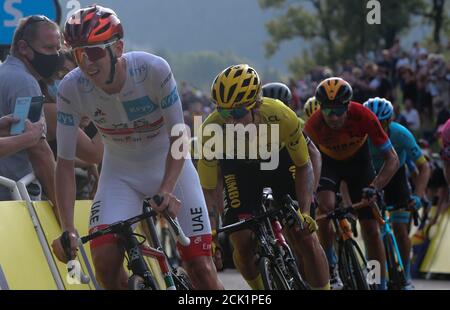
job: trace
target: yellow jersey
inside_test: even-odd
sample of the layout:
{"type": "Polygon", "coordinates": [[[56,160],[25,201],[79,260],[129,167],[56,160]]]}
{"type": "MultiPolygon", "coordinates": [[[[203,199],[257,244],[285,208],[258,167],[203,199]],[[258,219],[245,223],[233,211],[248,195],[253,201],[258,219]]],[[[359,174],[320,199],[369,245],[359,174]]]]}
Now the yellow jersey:
{"type": "MultiPolygon", "coordinates": [[[[259,124],[278,125],[278,146],[280,150],[286,147],[293,162],[298,168],[308,163],[309,156],[306,142],[302,132],[302,128],[300,120],[294,112],[282,102],[278,100],[264,97],[261,105],[256,109],[260,119],[259,124]]],[[[197,167],[202,187],[206,189],[212,189],[216,188],[219,170],[219,159],[214,158],[209,160],[202,155],[198,162],[197,167]]],[[[217,110],[214,110],[206,119],[200,128],[201,140],[198,136],[202,148],[213,136],[205,135],[204,130],[206,126],[212,124],[219,125],[225,134],[226,120],[220,116],[217,110]]],[[[263,142],[267,141],[266,149],[269,149],[273,145],[271,139],[271,126],[268,126],[267,137],[263,142]]],[[[248,150],[248,144],[246,144],[246,150],[248,150]]],[[[227,140],[223,136],[223,141],[227,140]]]]}

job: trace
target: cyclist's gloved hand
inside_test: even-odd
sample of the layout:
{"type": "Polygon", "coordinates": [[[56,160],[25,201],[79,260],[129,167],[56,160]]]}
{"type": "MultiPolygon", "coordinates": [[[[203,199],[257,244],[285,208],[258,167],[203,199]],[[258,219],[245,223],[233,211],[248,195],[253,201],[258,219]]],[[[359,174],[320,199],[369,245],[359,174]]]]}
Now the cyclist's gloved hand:
{"type": "Polygon", "coordinates": [[[422,207],[426,208],[430,206],[431,204],[429,200],[426,196],[424,196],[420,199],[422,207]]]}
{"type": "Polygon", "coordinates": [[[378,192],[378,191],[375,187],[371,186],[363,188],[362,193],[362,198],[365,199],[372,201],[377,198],[378,192]]]}
{"type": "Polygon", "coordinates": [[[154,210],[158,212],[162,212],[167,209],[167,210],[169,214],[172,218],[175,218],[181,207],[181,202],[171,193],[165,192],[161,192],[163,193],[159,193],[153,197],[154,198],[150,200],[150,207],[154,210]]]}
{"type": "Polygon", "coordinates": [[[298,215],[301,222],[301,223],[306,224],[307,227],[309,232],[312,233],[313,233],[318,230],[318,226],[316,222],[309,214],[305,213],[301,213],[300,208],[297,212],[297,216],[298,215]]]}
{"type": "Polygon", "coordinates": [[[212,239],[211,246],[213,261],[215,265],[217,270],[219,271],[223,270],[222,251],[219,245],[217,232],[216,230],[212,230],[212,239]]]}
{"type": "Polygon", "coordinates": [[[303,215],[304,221],[307,225],[307,227],[310,233],[314,233],[315,232],[318,230],[318,225],[316,221],[309,215],[305,213],[303,215]]]}
{"type": "Polygon", "coordinates": [[[77,242],[77,235],[73,232],[65,231],[63,234],[52,242],[52,249],[55,255],[61,262],[66,263],[76,257],[78,249],[77,242]],[[68,254],[70,254],[68,258],[68,254]]]}
{"type": "Polygon", "coordinates": [[[415,210],[419,210],[421,208],[422,204],[420,197],[416,196],[417,195],[412,195],[409,200],[409,206],[415,209],[415,210]]]}

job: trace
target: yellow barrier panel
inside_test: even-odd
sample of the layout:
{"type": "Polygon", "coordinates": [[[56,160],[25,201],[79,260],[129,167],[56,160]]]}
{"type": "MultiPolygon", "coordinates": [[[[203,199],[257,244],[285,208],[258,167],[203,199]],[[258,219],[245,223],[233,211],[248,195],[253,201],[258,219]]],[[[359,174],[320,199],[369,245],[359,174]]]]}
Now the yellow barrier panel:
{"type": "Polygon", "coordinates": [[[432,235],[432,239],[429,246],[425,257],[420,269],[421,272],[428,273],[450,274],[450,261],[448,257],[450,252],[450,208],[446,213],[442,214],[438,222],[435,226],[431,228],[432,235]]]}
{"type": "Polygon", "coordinates": [[[57,289],[56,285],[45,257],[40,244],[28,211],[24,202],[14,201],[0,202],[0,265],[3,271],[8,285],[10,289],[57,289]]]}
{"type": "MultiPolygon", "coordinates": [[[[57,221],[52,208],[48,202],[44,201],[37,202],[33,202],[33,206],[45,235],[47,242],[50,246],[54,239],[58,238],[62,233],[62,231],[57,221]]],[[[64,285],[67,290],[86,290],[95,289],[91,282],[88,284],[71,284],[67,282],[67,265],[61,262],[56,258],[52,252],[53,257],[57,265],[57,267],[63,281],[64,285]]],[[[78,256],[78,260],[80,261],[83,272],[87,274],[86,268],[83,261],[78,256]]],[[[76,204],[75,209],[78,212],[76,204]]]]}

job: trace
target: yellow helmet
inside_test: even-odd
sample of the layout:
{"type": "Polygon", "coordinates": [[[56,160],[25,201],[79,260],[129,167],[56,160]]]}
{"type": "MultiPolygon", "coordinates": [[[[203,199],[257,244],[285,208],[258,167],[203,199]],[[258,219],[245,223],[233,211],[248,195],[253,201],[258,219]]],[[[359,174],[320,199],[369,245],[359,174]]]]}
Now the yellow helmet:
{"type": "Polygon", "coordinates": [[[219,74],[217,76],[211,86],[211,93],[212,99],[219,108],[228,109],[238,107],[256,101],[261,92],[261,81],[256,71],[251,67],[246,64],[240,64],[228,67],[219,74]]]}
{"type": "Polygon", "coordinates": [[[306,102],[304,106],[304,112],[306,120],[308,120],[314,112],[320,109],[320,102],[314,97],[310,97],[306,102]]]}

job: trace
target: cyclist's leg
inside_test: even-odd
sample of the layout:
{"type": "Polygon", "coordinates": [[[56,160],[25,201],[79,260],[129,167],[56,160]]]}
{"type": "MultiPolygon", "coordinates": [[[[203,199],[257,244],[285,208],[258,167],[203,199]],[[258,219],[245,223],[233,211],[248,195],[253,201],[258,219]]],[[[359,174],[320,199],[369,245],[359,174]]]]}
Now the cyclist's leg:
{"type": "Polygon", "coordinates": [[[406,175],[405,166],[401,166],[389,183],[385,188],[385,201],[388,206],[394,206],[394,210],[391,215],[391,219],[393,224],[393,228],[402,260],[408,279],[410,274],[409,269],[411,246],[411,241],[409,237],[410,212],[406,210],[409,197],[410,197],[410,190],[406,175]]]}
{"type": "MultiPolygon", "coordinates": [[[[226,226],[241,220],[251,217],[254,212],[254,208],[261,206],[261,200],[263,187],[261,182],[259,164],[257,163],[247,163],[242,160],[221,160],[221,169],[223,177],[225,205],[223,221],[223,225],[226,226]]],[[[232,256],[235,265],[251,288],[260,290],[264,289],[262,278],[258,268],[258,264],[255,254],[255,243],[250,230],[244,230],[231,234],[229,237],[233,250],[232,256]]]]}
{"type": "MultiPolygon", "coordinates": [[[[362,200],[362,188],[369,186],[375,176],[375,174],[370,157],[369,149],[366,141],[366,143],[358,153],[352,158],[351,163],[344,172],[346,174],[344,180],[347,182],[351,199],[352,199],[353,204],[362,200]]],[[[380,263],[381,275],[381,287],[383,290],[386,286],[386,270],[385,266],[386,258],[384,248],[381,238],[379,225],[374,218],[370,208],[365,208],[357,211],[361,226],[362,234],[366,247],[367,254],[369,260],[375,260],[380,263]]]]}
{"type": "MultiPolygon", "coordinates": [[[[321,214],[326,214],[332,211],[335,207],[335,194],[338,190],[341,179],[338,174],[338,167],[339,163],[326,155],[322,153],[322,160],[323,160],[321,176],[317,195],[319,206],[319,210],[321,214]]],[[[334,246],[334,232],[331,221],[325,219],[318,222],[319,229],[318,234],[320,242],[325,252],[330,268],[337,266],[337,258],[334,246]]]]}
{"type": "MultiPolygon", "coordinates": [[[[90,232],[120,220],[126,219],[141,213],[142,209],[142,196],[132,189],[120,178],[120,174],[111,172],[110,165],[105,163],[100,177],[99,188],[93,202],[91,210],[90,225],[90,232]]],[[[122,247],[120,246],[118,238],[114,235],[106,235],[91,241],[91,251],[97,279],[105,289],[126,289],[128,276],[123,267],[124,252],[122,247]]]]}
{"type": "MultiPolygon", "coordinates": [[[[313,289],[325,288],[329,288],[329,278],[328,263],[325,254],[315,233],[310,233],[306,227],[302,230],[299,229],[300,227],[295,226],[291,229],[285,230],[288,238],[294,249],[296,256],[302,264],[302,269],[305,273],[305,278],[313,289]]],[[[278,201],[285,195],[288,194],[294,199],[296,199],[295,180],[295,172],[293,177],[292,171],[295,171],[295,167],[286,149],[280,151],[280,163],[277,169],[266,173],[267,183],[273,190],[274,194],[278,201]]]]}
{"type": "Polygon", "coordinates": [[[223,286],[218,277],[216,268],[212,259],[211,244],[212,239],[210,222],[206,205],[202,191],[198,175],[191,161],[186,161],[182,172],[178,180],[173,194],[182,202],[182,207],[178,215],[179,222],[186,236],[190,238],[191,243],[188,247],[184,247],[178,244],[183,265],[187,272],[195,289],[223,289],[223,286]]]}

